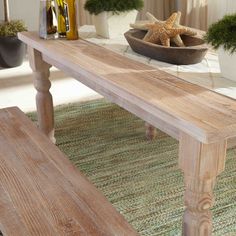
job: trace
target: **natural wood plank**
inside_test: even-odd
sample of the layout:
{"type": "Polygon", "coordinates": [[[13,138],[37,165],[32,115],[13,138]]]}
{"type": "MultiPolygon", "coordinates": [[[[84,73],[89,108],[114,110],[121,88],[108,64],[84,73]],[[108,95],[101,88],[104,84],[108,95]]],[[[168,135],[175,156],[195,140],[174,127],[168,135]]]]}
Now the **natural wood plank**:
{"type": "MultiPolygon", "coordinates": [[[[182,131],[204,143],[213,143],[228,138],[236,136],[236,104],[234,100],[181,80],[171,75],[143,64],[124,57],[115,53],[85,41],[81,40],[70,42],[65,40],[47,41],[38,38],[37,33],[25,32],[18,35],[20,39],[43,54],[43,60],[59,68],[73,76],[81,82],[95,90],[101,91],[108,95],[111,94],[111,99],[118,97],[122,107],[129,107],[136,106],[147,114],[145,121],[149,122],[148,117],[150,115],[159,120],[167,124],[167,129],[171,133],[172,129],[182,131]]],[[[138,112],[138,116],[143,117],[144,115],[138,112]]]]}
{"type": "Polygon", "coordinates": [[[186,190],[184,195],[186,208],[183,221],[183,235],[188,236],[210,236],[212,233],[212,216],[210,209],[213,205],[214,200],[213,193],[213,189],[216,181],[216,177],[224,170],[227,144],[225,139],[217,143],[207,144],[200,143],[200,142],[186,134],[181,133],[180,139],[179,158],[179,167],[183,170],[184,174],[186,190]]]}
{"type": "Polygon", "coordinates": [[[0,228],[4,235],[18,236],[39,235],[79,235],[110,236],[138,235],[132,228],[107,200],[100,191],[95,188],[69,161],[60,151],[59,149],[48,140],[44,134],[39,131],[28,118],[26,118],[20,110],[16,108],[0,109],[0,205],[1,209],[0,214],[0,228]]]}
{"type": "MultiPolygon", "coordinates": [[[[154,114],[150,113],[150,111],[142,108],[137,103],[132,101],[127,98],[122,97],[120,94],[107,88],[104,88],[104,84],[96,84],[96,78],[94,82],[84,76],[80,77],[77,72],[69,71],[71,72],[66,72],[69,74],[75,78],[76,78],[81,82],[99,93],[108,99],[112,102],[113,102],[134,114],[159,129],[176,139],[178,139],[179,135],[179,130],[173,126],[171,126],[166,122],[164,120],[160,119],[154,114]]],[[[44,55],[44,60],[62,70],[67,71],[67,68],[66,68],[60,64],[55,60],[52,59],[45,56],[44,55]]]]}

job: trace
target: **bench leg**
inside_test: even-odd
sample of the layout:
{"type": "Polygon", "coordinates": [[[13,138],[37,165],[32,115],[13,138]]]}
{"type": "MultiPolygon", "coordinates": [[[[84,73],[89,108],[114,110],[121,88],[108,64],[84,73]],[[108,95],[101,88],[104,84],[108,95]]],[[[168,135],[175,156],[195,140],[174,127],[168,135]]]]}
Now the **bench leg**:
{"type": "Polygon", "coordinates": [[[30,48],[28,49],[29,53],[29,57],[30,65],[33,71],[34,85],[37,91],[36,98],[37,113],[39,129],[54,143],[55,143],[54,132],[54,118],[53,105],[52,96],[49,90],[51,86],[51,83],[49,79],[50,72],[49,69],[52,66],[43,61],[41,53],[34,49],[30,48]]]}
{"type": "Polygon", "coordinates": [[[145,124],[146,130],[146,136],[148,140],[153,140],[156,136],[156,128],[150,124],[146,122],[145,124]]]}
{"type": "Polygon", "coordinates": [[[229,138],[227,142],[227,147],[230,148],[235,148],[236,146],[236,137],[232,138],[229,138]]]}
{"type": "Polygon", "coordinates": [[[213,193],[213,189],[216,181],[216,177],[224,170],[227,143],[224,139],[222,142],[210,144],[204,144],[185,134],[180,134],[180,146],[179,167],[184,171],[185,189],[185,193],[184,197],[186,208],[183,220],[183,236],[208,236],[212,234],[212,217],[210,209],[213,205],[214,201],[213,193]]]}

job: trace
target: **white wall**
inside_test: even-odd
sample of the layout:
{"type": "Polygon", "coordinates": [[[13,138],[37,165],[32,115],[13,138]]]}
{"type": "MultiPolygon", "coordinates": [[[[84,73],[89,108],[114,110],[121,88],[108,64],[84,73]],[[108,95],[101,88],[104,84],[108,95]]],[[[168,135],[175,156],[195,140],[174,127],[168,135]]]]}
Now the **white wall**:
{"type": "Polygon", "coordinates": [[[226,14],[236,13],[236,0],[208,0],[208,24],[210,24],[218,20],[224,16],[226,14]]]}
{"type": "MultiPolygon", "coordinates": [[[[38,30],[39,12],[39,4],[40,0],[9,0],[10,16],[11,19],[22,19],[25,23],[28,28],[28,30],[38,30]]],[[[2,2],[4,1],[0,1],[0,20],[2,20],[4,19],[3,14],[3,6],[2,2]]]]}
{"type": "MultiPolygon", "coordinates": [[[[9,0],[10,10],[10,15],[11,19],[23,19],[26,24],[29,30],[38,30],[39,12],[39,4],[40,0],[9,0]]],[[[217,20],[227,13],[236,13],[236,0],[208,0],[208,24],[210,24],[215,21],[217,20]]],[[[0,20],[3,20],[3,1],[0,0],[0,20]]],[[[149,1],[151,0],[147,0],[145,1],[149,1]]],[[[177,1],[175,0],[175,2],[179,2],[177,1]]]]}

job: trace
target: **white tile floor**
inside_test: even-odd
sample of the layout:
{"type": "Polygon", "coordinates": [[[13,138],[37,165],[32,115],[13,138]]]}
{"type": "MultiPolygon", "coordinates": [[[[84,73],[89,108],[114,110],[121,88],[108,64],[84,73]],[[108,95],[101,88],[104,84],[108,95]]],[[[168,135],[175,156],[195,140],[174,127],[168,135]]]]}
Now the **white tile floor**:
{"type": "MultiPolygon", "coordinates": [[[[36,91],[34,88],[32,81],[32,71],[27,60],[20,66],[15,68],[7,69],[0,69],[0,108],[12,106],[18,106],[23,112],[32,111],[36,109],[35,101],[35,97],[36,91]]],[[[54,105],[69,103],[77,101],[91,100],[92,99],[100,98],[101,96],[92,90],[75,80],[76,79],[71,78],[55,68],[51,68],[51,74],[50,78],[52,85],[50,91],[53,96],[54,105]]]]}

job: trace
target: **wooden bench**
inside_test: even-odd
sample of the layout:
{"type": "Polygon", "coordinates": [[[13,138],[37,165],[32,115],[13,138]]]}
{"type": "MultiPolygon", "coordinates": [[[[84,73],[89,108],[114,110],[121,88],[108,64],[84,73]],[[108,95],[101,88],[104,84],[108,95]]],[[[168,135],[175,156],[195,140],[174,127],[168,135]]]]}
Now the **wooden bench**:
{"type": "Polygon", "coordinates": [[[0,219],[0,229],[4,236],[27,236],[29,235],[36,236],[40,235],[45,236],[75,235],[98,236],[127,236],[138,235],[132,228],[107,200],[100,191],[96,188],[77,170],[54,144],[43,134],[32,123],[17,107],[0,109],[0,219]]]}
{"type": "MultiPolygon", "coordinates": [[[[49,70],[52,65],[67,73],[79,81],[103,95],[108,99],[136,115],[151,125],[163,131],[179,141],[179,166],[184,174],[185,189],[184,200],[186,207],[183,219],[183,236],[210,236],[212,232],[212,215],[210,209],[214,204],[213,190],[217,177],[224,169],[227,145],[235,145],[236,129],[236,101],[201,87],[182,80],[174,76],[144,64],[125,57],[116,53],[83,40],[70,41],[66,40],[44,40],[39,38],[36,32],[22,32],[18,34],[19,39],[28,45],[30,65],[33,71],[34,84],[37,91],[36,99],[39,129],[54,142],[54,118],[52,97],[49,91],[51,84],[49,78],[49,70]]],[[[154,130],[150,126],[148,130],[154,130]]]]}

